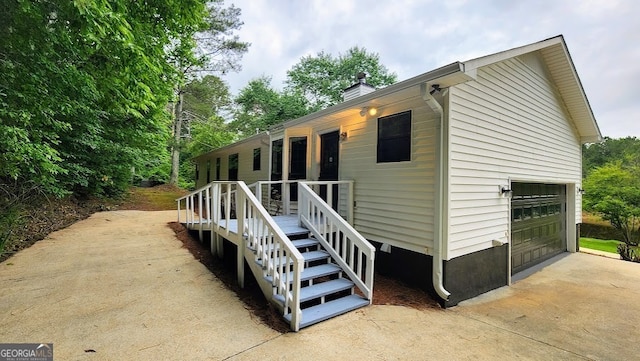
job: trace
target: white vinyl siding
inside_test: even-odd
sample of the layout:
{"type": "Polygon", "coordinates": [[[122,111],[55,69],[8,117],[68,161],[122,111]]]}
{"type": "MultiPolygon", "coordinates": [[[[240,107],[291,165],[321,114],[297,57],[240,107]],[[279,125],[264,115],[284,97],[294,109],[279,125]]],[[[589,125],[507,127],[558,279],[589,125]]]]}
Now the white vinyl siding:
{"type": "Polygon", "coordinates": [[[229,155],[237,153],[239,162],[238,171],[238,180],[242,180],[248,185],[260,180],[269,180],[269,149],[267,144],[269,144],[269,138],[266,134],[263,136],[257,136],[235,144],[224,147],[201,156],[196,159],[196,163],[200,165],[199,178],[196,183],[197,188],[205,185],[206,181],[206,172],[207,160],[211,161],[211,181],[217,180],[215,176],[216,158],[220,158],[220,180],[228,180],[229,160],[229,155]],[[260,147],[261,158],[260,171],[253,171],[253,150],[260,147]]]}
{"type": "Polygon", "coordinates": [[[533,62],[531,67],[519,59],[514,58],[479,69],[476,80],[453,87],[449,92],[449,197],[448,254],[444,257],[448,259],[492,247],[492,240],[507,241],[510,221],[509,198],[500,195],[499,185],[509,186],[510,180],[555,183],[581,183],[581,145],[565,109],[547,76],[543,67],[535,66],[536,57],[527,57],[524,61],[533,62]]]}
{"type": "Polygon", "coordinates": [[[341,143],[340,156],[340,179],[355,179],[355,228],[366,238],[374,241],[388,243],[394,246],[431,255],[433,244],[435,159],[436,121],[436,116],[420,97],[405,100],[400,104],[388,105],[375,117],[354,116],[341,122],[341,131],[349,133],[347,140],[341,143]],[[378,164],[376,157],[377,129],[377,118],[402,112],[412,110],[411,161],[378,164]]]}

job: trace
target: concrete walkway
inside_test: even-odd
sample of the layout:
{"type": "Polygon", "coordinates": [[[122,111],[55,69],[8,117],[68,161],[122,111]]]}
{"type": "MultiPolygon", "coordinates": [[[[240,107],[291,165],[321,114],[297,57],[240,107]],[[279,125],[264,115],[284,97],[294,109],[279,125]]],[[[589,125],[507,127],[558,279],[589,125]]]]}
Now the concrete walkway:
{"type": "Polygon", "coordinates": [[[175,212],[116,211],[99,213],[49,237],[0,264],[0,342],[53,342],[55,360],[339,360],[344,359],[399,360],[634,360],[640,356],[640,265],[581,253],[570,255],[523,280],[447,310],[433,309],[422,310],[393,306],[371,306],[294,333],[280,334],[261,324],[243,307],[243,303],[183,248],[165,223],[175,220],[175,212]]]}

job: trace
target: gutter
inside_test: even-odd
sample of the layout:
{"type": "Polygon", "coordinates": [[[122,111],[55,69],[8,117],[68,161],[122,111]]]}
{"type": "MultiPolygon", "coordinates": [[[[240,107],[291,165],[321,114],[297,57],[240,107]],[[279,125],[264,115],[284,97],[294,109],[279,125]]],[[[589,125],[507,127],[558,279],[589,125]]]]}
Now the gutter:
{"type": "Polygon", "coordinates": [[[434,236],[434,246],[432,268],[432,284],[437,294],[445,301],[449,300],[450,293],[444,288],[443,281],[443,249],[444,231],[443,212],[438,210],[443,210],[445,193],[444,185],[445,163],[443,160],[444,156],[443,147],[442,147],[445,142],[444,123],[444,112],[442,106],[430,93],[426,83],[421,85],[421,94],[424,100],[430,107],[435,112],[439,115],[439,121],[436,126],[438,134],[436,141],[436,190],[435,203],[436,215],[434,236]]]}

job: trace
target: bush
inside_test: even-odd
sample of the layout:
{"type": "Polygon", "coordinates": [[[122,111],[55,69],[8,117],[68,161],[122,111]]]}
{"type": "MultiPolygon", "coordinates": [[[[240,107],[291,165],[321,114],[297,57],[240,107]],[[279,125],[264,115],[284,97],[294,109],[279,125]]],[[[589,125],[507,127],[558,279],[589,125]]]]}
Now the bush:
{"type": "Polygon", "coordinates": [[[630,246],[627,244],[622,244],[618,245],[618,252],[623,260],[627,261],[636,262],[640,263],[640,254],[637,247],[630,246]]]}

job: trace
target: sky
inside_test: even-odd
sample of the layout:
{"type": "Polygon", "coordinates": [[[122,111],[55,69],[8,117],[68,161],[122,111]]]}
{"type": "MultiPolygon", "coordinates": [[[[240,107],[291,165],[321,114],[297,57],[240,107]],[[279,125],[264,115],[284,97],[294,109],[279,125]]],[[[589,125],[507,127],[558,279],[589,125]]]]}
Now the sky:
{"type": "Polygon", "coordinates": [[[456,61],[463,61],[543,40],[563,34],[571,56],[602,134],[614,138],[630,136],[640,137],[640,1],[632,0],[380,0],[224,0],[242,10],[241,20],[245,23],[237,33],[242,41],[252,43],[241,62],[242,71],[223,76],[234,95],[251,80],[264,75],[272,78],[271,86],[281,89],[288,70],[302,58],[323,51],[336,56],[354,46],[364,47],[368,52],[378,53],[382,62],[401,81],[456,61]]]}

